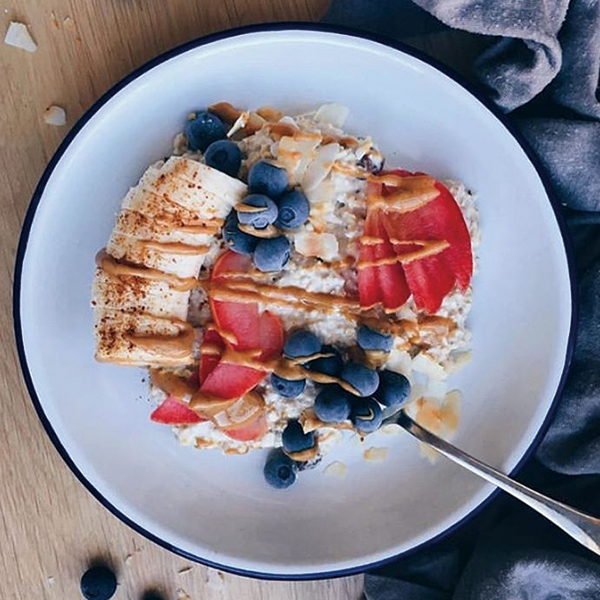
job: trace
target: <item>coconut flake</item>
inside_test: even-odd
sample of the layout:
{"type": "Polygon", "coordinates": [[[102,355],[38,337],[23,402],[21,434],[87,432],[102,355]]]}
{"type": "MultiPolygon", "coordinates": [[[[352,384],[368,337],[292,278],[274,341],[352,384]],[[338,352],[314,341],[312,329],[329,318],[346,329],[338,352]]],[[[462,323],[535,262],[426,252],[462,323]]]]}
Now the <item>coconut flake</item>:
{"type": "Polygon", "coordinates": [[[295,250],[306,257],[317,257],[329,262],[338,256],[338,241],[334,234],[328,233],[317,233],[305,231],[297,234],[294,239],[295,250]]]}
{"type": "Polygon", "coordinates": [[[332,143],[321,147],[317,150],[314,160],[308,166],[302,178],[301,185],[305,193],[313,190],[319,186],[321,182],[325,179],[330,172],[334,162],[338,158],[342,148],[336,143],[332,143]]]}
{"type": "Polygon", "coordinates": [[[426,375],[431,379],[440,380],[446,379],[447,374],[443,367],[430,357],[424,353],[420,353],[412,361],[413,370],[426,375]]]}
{"type": "Polygon", "coordinates": [[[386,363],[386,368],[390,370],[395,371],[409,377],[412,370],[412,359],[409,353],[406,351],[395,348],[393,348],[389,355],[388,359],[386,363]]]}
{"type": "Polygon", "coordinates": [[[53,105],[46,109],[43,116],[45,123],[50,125],[57,126],[64,126],[66,123],[66,113],[65,109],[59,106],[53,105]]]}
{"type": "Polygon", "coordinates": [[[335,476],[340,478],[344,478],[346,474],[347,470],[347,466],[342,462],[338,461],[334,461],[325,468],[323,472],[326,474],[335,476]]]}
{"type": "Polygon", "coordinates": [[[377,462],[383,462],[387,458],[388,452],[388,447],[370,447],[363,452],[363,456],[366,461],[377,462]]]}
{"type": "Polygon", "coordinates": [[[322,123],[328,123],[335,127],[340,128],[344,125],[349,113],[348,107],[337,103],[323,104],[315,113],[315,120],[322,123]]]}
{"type": "Polygon", "coordinates": [[[31,53],[35,52],[37,49],[37,45],[33,39],[26,25],[25,24],[14,21],[10,23],[4,39],[5,44],[19,48],[31,53]]]}

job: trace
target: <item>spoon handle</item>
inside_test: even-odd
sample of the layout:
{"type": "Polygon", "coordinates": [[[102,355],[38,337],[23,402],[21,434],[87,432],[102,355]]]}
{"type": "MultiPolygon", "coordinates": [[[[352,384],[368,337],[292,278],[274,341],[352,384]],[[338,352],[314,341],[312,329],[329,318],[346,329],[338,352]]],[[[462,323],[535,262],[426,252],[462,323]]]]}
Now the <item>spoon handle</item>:
{"type": "Polygon", "coordinates": [[[524,503],[552,522],[581,544],[596,554],[600,555],[600,520],[550,498],[525,486],[475,458],[423,428],[409,417],[403,410],[402,410],[396,422],[418,440],[433,448],[446,457],[496,486],[524,503]]]}

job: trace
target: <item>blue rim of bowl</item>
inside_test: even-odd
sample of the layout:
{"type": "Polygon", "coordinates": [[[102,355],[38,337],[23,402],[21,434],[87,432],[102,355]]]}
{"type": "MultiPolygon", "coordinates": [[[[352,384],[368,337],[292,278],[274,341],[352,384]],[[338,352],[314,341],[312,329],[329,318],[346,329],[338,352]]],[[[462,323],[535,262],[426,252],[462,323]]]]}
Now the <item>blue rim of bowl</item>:
{"type": "Polygon", "coordinates": [[[544,168],[522,135],[509,120],[482,92],[451,69],[420,51],[390,38],[346,27],[300,22],[283,22],[240,27],[209,35],[178,46],[160,55],[139,67],[108,90],[90,107],[71,129],[56,151],[40,178],[25,216],[16,256],[13,289],[13,323],[18,355],[24,379],[35,409],[49,437],[62,458],[77,478],[98,501],[115,516],[135,531],[160,546],[182,557],[228,573],[265,580],[314,580],[350,576],[381,567],[425,549],[446,538],[475,517],[501,492],[496,488],[479,505],[453,525],[430,539],[404,552],[370,563],[333,571],[283,574],[251,571],[213,562],[183,550],[156,536],[133,521],[114,506],[89,482],[73,461],[59,439],[43,409],[36,392],[26,358],[22,335],[20,304],[22,269],[32,222],[49,178],[68,147],[79,132],[104,104],[135,79],[157,66],[185,52],[210,43],[251,33],[294,31],[310,31],[345,35],[381,44],[411,56],[435,68],[464,88],[478,100],[501,122],[522,148],[540,178],[557,220],[566,252],[571,290],[571,322],[563,372],[552,403],[535,438],[509,475],[514,476],[531,456],[541,441],[555,413],[571,362],[575,346],[578,303],[574,257],[565,221],[544,168]]]}

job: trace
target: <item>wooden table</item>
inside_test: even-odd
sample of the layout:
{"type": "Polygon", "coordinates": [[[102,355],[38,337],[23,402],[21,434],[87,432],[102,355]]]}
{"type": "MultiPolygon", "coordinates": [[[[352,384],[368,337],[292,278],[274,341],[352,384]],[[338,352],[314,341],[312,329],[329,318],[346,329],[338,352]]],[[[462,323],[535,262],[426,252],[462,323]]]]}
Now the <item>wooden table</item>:
{"type": "MultiPolygon", "coordinates": [[[[358,599],[362,593],[361,576],[318,582],[261,582],[220,573],[175,556],[139,536],[105,510],[75,479],[47,438],[35,414],[21,378],[14,347],[11,313],[11,287],[15,252],[22,220],[36,183],[45,166],[68,129],[95,100],[116,81],[160,52],[202,35],[243,24],[281,20],[317,20],[325,9],[328,0],[79,0],[5,0],[1,3],[2,37],[11,20],[26,22],[39,47],[34,54],[1,44],[0,127],[0,259],[4,285],[0,288],[0,359],[2,363],[0,379],[0,594],[2,598],[62,600],[79,598],[79,578],[90,562],[99,558],[112,563],[118,574],[117,600],[140,599],[147,590],[155,589],[171,600],[204,599],[343,600],[358,599]],[[47,105],[57,104],[67,109],[67,127],[45,125],[42,115],[47,105]]],[[[446,33],[420,43],[428,50],[447,54],[454,46],[446,33]]]]}

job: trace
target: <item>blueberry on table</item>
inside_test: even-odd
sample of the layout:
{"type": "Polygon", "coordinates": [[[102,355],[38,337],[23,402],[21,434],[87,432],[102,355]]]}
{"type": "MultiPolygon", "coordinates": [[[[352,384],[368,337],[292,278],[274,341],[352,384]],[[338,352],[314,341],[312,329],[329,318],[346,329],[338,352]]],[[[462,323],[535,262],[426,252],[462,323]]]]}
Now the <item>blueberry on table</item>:
{"type": "Polygon", "coordinates": [[[358,363],[349,362],[344,366],[340,375],[341,379],[352,386],[357,392],[359,396],[364,397],[372,395],[377,389],[379,385],[379,375],[376,371],[358,363]]]}
{"type": "Polygon", "coordinates": [[[257,244],[254,253],[253,258],[256,268],[262,272],[275,272],[279,271],[286,265],[290,258],[291,249],[289,240],[284,236],[280,236],[275,238],[260,239],[257,244]]]}
{"type": "Polygon", "coordinates": [[[185,134],[187,138],[190,149],[195,150],[205,151],[209,145],[218,140],[225,138],[226,134],[225,126],[219,117],[207,111],[201,111],[196,114],[194,118],[188,121],[185,126],[185,134]]]}
{"type": "Polygon", "coordinates": [[[283,351],[284,355],[289,358],[299,358],[311,356],[321,351],[321,343],[317,336],[308,330],[297,330],[289,335],[286,339],[284,344],[283,351]]]}
{"type": "Polygon", "coordinates": [[[274,225],[282,229],[293,229],[299,227],[308,221],[310,210],[310,205],[308,200],[304,194],[298,190],[293,190],[284,194],[278,201],[279,215],[274,225]]]}
{"type": "Polygon", "coordinates": [[[274,201],[267,196],[262,194],[250,194],[242,200],[242,202],[236,206],[236,211],[238,216],[239,222],[245,225],[250,225],[257,229],[263,229],[276,221],[278,214],[278,208],[274,201]]]}
{"type": "Polygon", "coordinates": [[[359,327],[357,334],[357,343],[363,350],[382,351],[387,352],[391,351],[393,344],[393,339],[392,335],[380,333],[364,325],[359,327]]]}
{"type": "Polygon", "coordinates": [[[300,423],[296,420],[291,420],[288,423],[282,434],[282,441],[285,451],[292,453],[305,451],[311,448],[315,445],[315,436],[313,431],[305,433],[300,423]]]}
{"type": "Polygon", "coordinates": [[[236,177],[240,168],[242,159],[242,153],[238,146],[235,142],[226,139],[222,139],[211,143],[205,151],[204,158],[207,165],[231,176],[236,177]]]}
{"type": "Polygon", "coordinates": [[[262,160],[255,163],[250,169],[248,175],[248,186],[251,191],[267,195],[273,198],[277,198],[286,191],[289,183],[288,175],[286,170],[266,161],[262,160]]]}
{"type": "Polygon", "coordinates": [[[293,460],[288,457],[281,449],[276,449],[270,453],[264,467],[264,477],[268,484],[277,489],[285,489],[292,485],[296,479],[296,466],[293,460]]]}
{"type": "Polygon", "coordinates": [[[312,371],[336,377],[340,374],[343,367],[343,361],[340,352],[335,347],[328,345],[321,347],[323,348],[319,351],[324,354],[331,354],[331,356],[321,357],[308,362],[305,366],[312,371]]]}
{"type": "Polygon", "coordinates": [[[351,410],[351,400],[349,394],[337,385],[331,385],[325,387],[318,395],[315,400],[314,409],[315,413],[320,420],[324,422],[342,422],[349,418],[351,410]]]}
{"type": "Polygon", "coordinates": [[[236,211],[232,209],[225,221],[222,233],[227,246],[232,250],[241,254],[252,255],[258,243],[258,239],[244,232],[239,229],[239,222],[236,211]]]}
{"type": "Polygon", "coordinates": [[[80,582],[80,588],[83,595],[87,600],[109,600],[115,593],[117,585],[117,581],[115,575],[112,570],[105,566],[95,566],[86,571],[83,575],[80,582]]]}
{"type": "Polygon", "coordinates": [[[374,395],[377,400],[386,407],[400,407],[407,401],[410,394],[411,388],[409,380],[403,374],[388,370],[384,370],[379,373],[380,383],[378,388],[374,395]]]}
{"type": "Polygon", "coordinates": [[[279,395],[285,398],[293,398],[298,396],[305,390],[306,379],[296,380],[291,380],[285,379],[273,373],[271,375],[271,383],[273,387],[279,395]]]}
{"type": "Polygon", "coordinates": [[[353,400],[350,418],[355,428],[361,433],[369,433],[375,431],[382,425],[383,415],[380,405],[372,398],[357,398],[353,400]]]}

